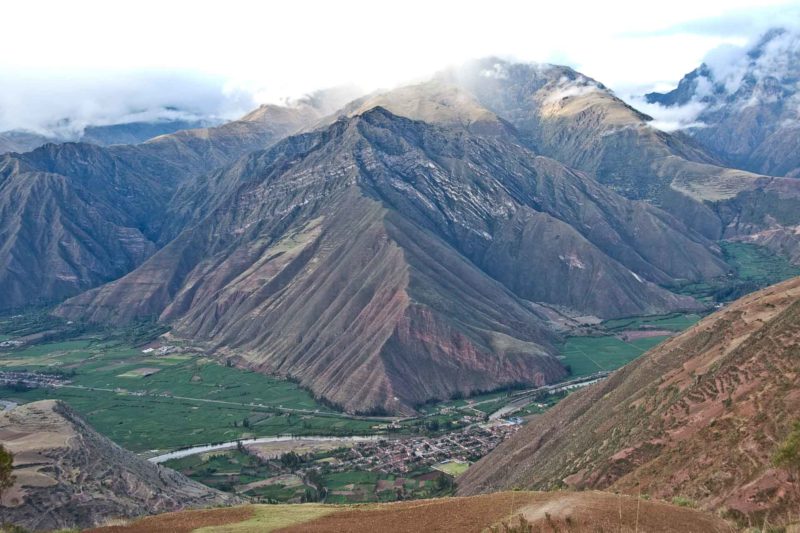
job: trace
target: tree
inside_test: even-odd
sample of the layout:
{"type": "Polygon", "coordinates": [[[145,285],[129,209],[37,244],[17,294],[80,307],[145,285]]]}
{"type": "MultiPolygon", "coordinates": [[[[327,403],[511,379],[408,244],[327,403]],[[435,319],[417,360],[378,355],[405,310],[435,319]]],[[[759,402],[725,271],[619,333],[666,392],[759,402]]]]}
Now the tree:
{"type": "Polygon", "coordinates": [[[10,488],[13,484],[15,480],[15,476],[12,475],[13,469],[13,454],[9,451],[0,443],[0,501],[2,501],[2,497],[6,489],[10,488]]]}

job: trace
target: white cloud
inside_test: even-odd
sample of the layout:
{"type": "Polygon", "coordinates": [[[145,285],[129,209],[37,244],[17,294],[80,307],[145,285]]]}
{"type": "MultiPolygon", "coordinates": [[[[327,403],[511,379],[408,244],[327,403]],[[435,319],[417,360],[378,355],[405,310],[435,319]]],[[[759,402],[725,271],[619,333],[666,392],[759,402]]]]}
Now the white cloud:
{"type": "MultiPolygon", "coordinates": [[[[636,0],[521,3],[515,0],[496,0],[490,4],[476,0],[408,0],[402,3],[377,3],[365,0],[270,2],[227,0],[222,4],[208,0],[182,1],[147,0],[110,2],[103,0],[43,1],[9,0],[3,4],[4,29],[0,34],[0,93],[14,92],[17,110],[0,110],[6,127],[14,121],[35,122],[28,112],[36,116],[73,111],[55,100],[83,95],[86,116],[108,116],[128,112],[132,106],[112,101],[115,87],[120,98],[135,98],[135,92],[145,92],[147,102],[164,105],[157,93],[193,92],[186,83],[152,84],[127,91],[116,80],[145,72],[192,72],[183,81],[191,84],[210,79],[220,96],[203,92],[201,109],[222,113],[249,98],[256,102],[275,102],[326,87],[356,82],[367,89],[391,86],[473,58],[489,56],[512,57],[525,61],[566,62],[622,94],[626,87],[674,81],[698,64],[707,51],[725,42],[741,42],[742,36],[669,28],[732,14],[758,12],[766,7],[797,5],[797,0],[674,0],[654,18],[649,7],[636,0]],[[26,97],[26,78],[32,71],[43,85],[26,97]],[[72,80],[73,72],[89,73],[72,80]]],[[[0,99],[3,109],[10,105],[9,96],[0,99]]]]}
{"type": "Polygon", "coordinates": [[[649,122],[651,126],[664,131],[670,132],[682,129],[703,127],[706,125],[697,119],[706,107],[706,104],[696,101],[690,102],[682,106],[668,107],[653,103],[648,103],[641,97],[635,96],[628,99],[630,104],[641,111],[653,117],[653,121],[649,122]]]}

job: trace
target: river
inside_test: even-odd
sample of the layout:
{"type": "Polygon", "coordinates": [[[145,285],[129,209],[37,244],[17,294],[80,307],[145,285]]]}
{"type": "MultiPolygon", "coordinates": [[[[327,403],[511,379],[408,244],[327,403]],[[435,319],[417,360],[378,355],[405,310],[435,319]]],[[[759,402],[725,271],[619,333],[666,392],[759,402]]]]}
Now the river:
{"type": "Polygon", "coordinates": [[[236,440],[223,443],[200,445],[174,451],[159,455],[148,459],[151,463],[162,463],[169,460],[181,458],[205,452],[235,448],[239,442],[246,445],[251,444],[256,444],[291,441],[341,441],[356,442],[371,441],[385,439],[385,436],[356,436],[342,437],[320,436],[277,436],[275,437],[262,437],[236,440]]]}

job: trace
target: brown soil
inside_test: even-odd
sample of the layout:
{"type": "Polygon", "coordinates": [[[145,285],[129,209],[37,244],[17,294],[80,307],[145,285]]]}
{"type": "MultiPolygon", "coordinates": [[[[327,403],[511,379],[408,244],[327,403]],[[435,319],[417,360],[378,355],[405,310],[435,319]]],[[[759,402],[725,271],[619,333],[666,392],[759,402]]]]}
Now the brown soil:
{"type": "Polygon", "coordinates": [[[619,333],[618,337],[622,340],[627,342],[640,339],[664,336],[671,336],[675,334],[675,332],[668,330],[627,330],[619,333]]]}
{"type": "Polygon", "coordinates": [[[217,526],[241,522],[252,518],[254,512],[252,506],[242,506],[238,507],[203,510],[196,510],[168,513],[141,519],[126,525],[110,526],[86,530],[84,533],[188,533],[199,528],[209,526],[217,526]]]}
{"type": "Polygon", "coordinates": [[[377,531],[389,533],[444,532],[480,532],[502,520],[513,524],[523,514],[533,526],[533,531],[607,531],[622,532],[635,530],[651,532],[727,532],[732,530],[726,522],[712,515],[659,502],[640,500],[630,497],[598,492],[565,493],[505,492],[466,498],[452,498],[388,504],[377,507],[341,511],[301,524],[278,530],[284,532],[323,533],[328,532],[373,533],[377,531]]]}

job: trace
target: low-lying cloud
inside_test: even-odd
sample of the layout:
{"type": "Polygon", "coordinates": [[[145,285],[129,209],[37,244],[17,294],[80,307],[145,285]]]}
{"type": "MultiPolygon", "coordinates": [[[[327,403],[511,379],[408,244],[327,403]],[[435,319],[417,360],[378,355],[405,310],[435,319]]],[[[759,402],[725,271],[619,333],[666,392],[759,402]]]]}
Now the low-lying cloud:
{"type": "Polygon", "coordinates": [[[754,105],[777,102],[789,95],[788,107],[795,106],[800,111],[797,96],[800,90],[800,29],[771,29],[744,46],[723,45],[709,52],[703,62],[706,68],[695,79],[689,100],[680,105],[668,106],[647,102],[643,96],[630,96],[628,102],[654,118],[653,126],[666,131],[703,127],[703,114],[727,106],[738,106],[744,108],[754,105]]]}
{"type": "Polygon", "coordinates": [[[0,131],[22,129],[57,138],[76,138],[87,125],[105,125],[141,121],[176,120],[223,120],[236,118],[257,106],[250,92],[233,88],[221,79],[181,73],[149,72],[111,72],[102,74],[30,73],[0,73],[0,131]]]}

